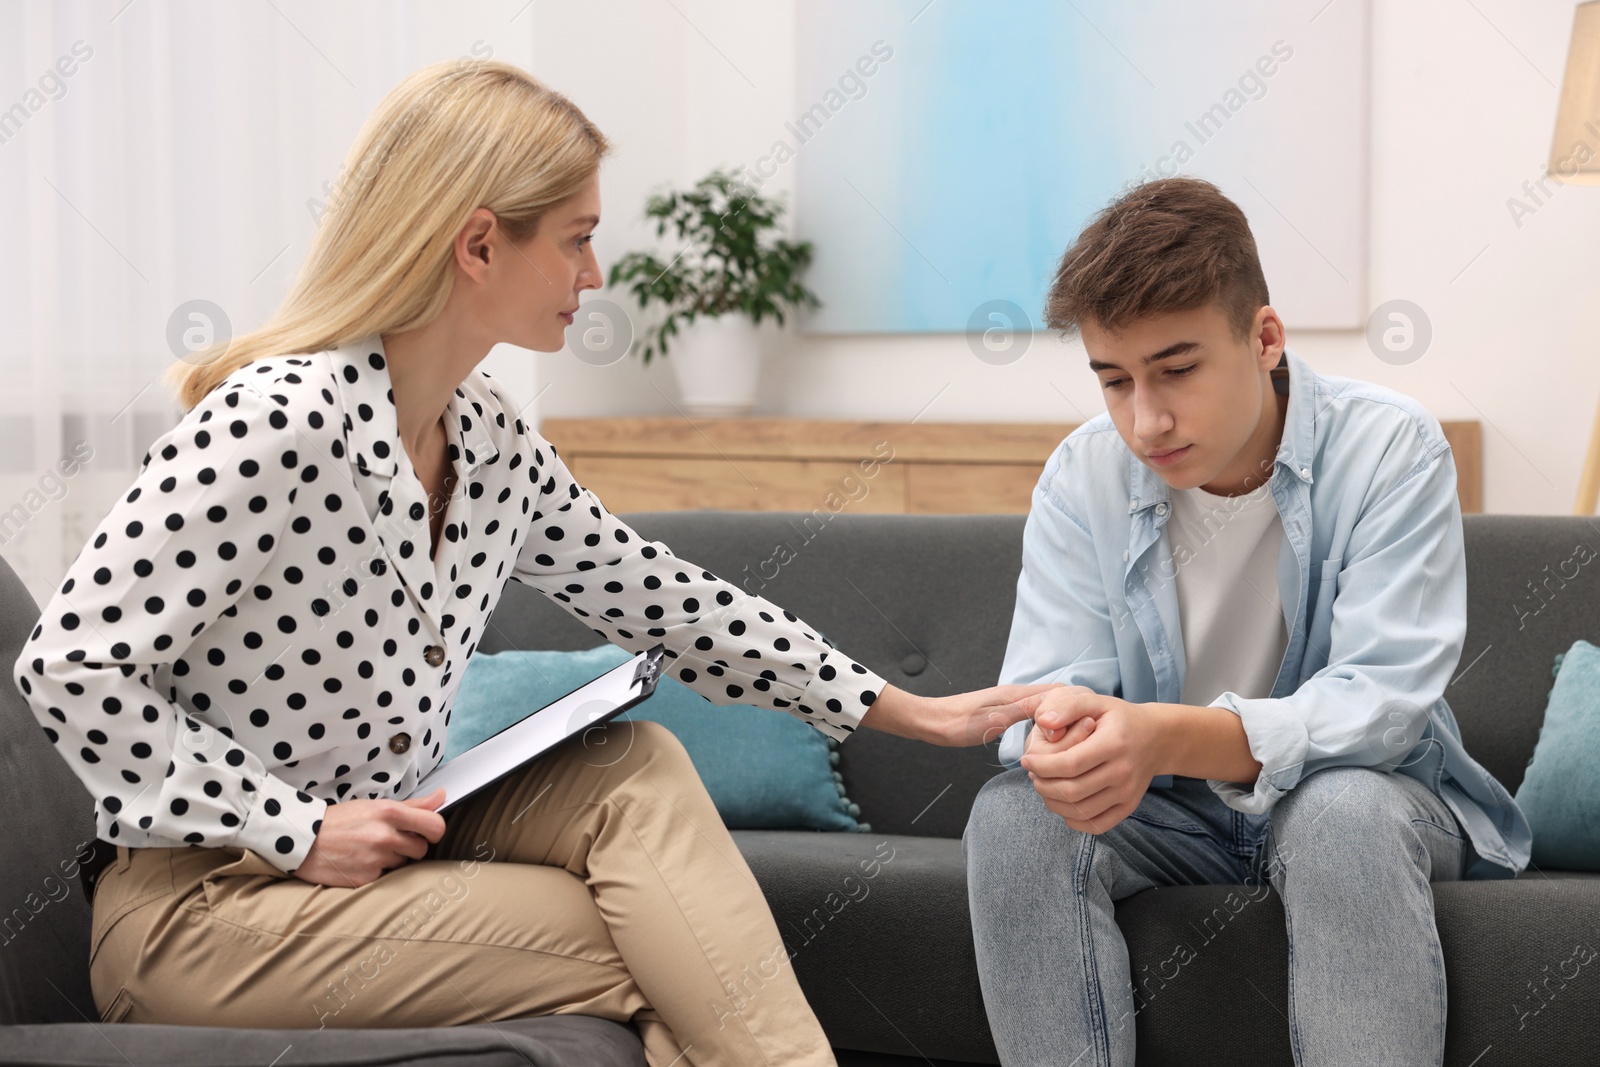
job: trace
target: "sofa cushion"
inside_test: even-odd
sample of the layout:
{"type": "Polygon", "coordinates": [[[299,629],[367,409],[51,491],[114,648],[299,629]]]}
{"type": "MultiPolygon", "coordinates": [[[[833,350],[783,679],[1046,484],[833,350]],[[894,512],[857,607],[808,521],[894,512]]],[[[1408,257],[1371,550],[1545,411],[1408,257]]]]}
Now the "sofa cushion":
{"type": "MultiPolygon", "coordinates": [[[[787,712],[761,707],[715,705],[679,681],[663,673],[653,694],[611,723],[584,734],[583,746],[628,745],[627,720],[652,721],[665,726],[682,742],[727,827],[854,831],[860,828],[834,768],[836,743],[787,712]]],[[[631,653],[609,642],[583,651],[507,651],[473,656],[466,668],[452,714],[445,753],[446,761],[631,658],[631,653]]]]}
{"type": "Polygon", "coordinates": [[[270,1030],[130,1024],[25,1025],[8,1028],[0,1036],[6,1045],[0,1057],[4,1062],[81,1067],[126,1067],[130,1064],[161,1064],[165,1067],[257,1067],[273,1063],[335,1067],[372,1067],[403,1064],[412,1067],[627,1067],[645,1067],[642,1044],[631,1027],[586,1016],[566,1015],[519,1019],[448,1028],[336,1029],[270,1030]]]}
{"type": "Polygon", "coordinates": [[[1515,799],[1530,822],[1533,834],[1532,861],[1541,867],[1600,872],[1600,778],[1595,771],[1600,762],[1600,649],[1586,640],[1577,640],[1568,651],[1558,656],[1555,682],[1551,690],[1538,741],[1515,799]]]}
{"type": "Polygon", "coordinates": [[[1444,694],[1455,713],[1468,752],[1514,795],[1536,744],[1551,683],[1550,668],[1556,654],[1568,648],[1574,640],[1600,633],[1600,517],[1469,515],[1463,517],[1468,576],[1467,635],[1459,665],[1444,694]]]}

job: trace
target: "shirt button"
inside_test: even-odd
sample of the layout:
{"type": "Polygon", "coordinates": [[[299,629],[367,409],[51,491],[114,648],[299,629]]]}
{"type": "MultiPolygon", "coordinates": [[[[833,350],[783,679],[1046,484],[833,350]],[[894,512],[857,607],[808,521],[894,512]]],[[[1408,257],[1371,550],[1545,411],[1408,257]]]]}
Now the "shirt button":
{"type": "Polygon", "coordinates": [[[1311,474],[1309,468],[1301,468],[1300,473],[1302,477],[1309,478],[1311,474]]]}
{"type": "Polygon", "coordinates": [[[1165,503],[1161,503],[1156,506],[1155,510],[1158,515],[1164,515],[1167,511],[1167,506],[1165,503]]]}
{"type": "Polygon", "coordinates": [[[391,737],[388,744],[391,751],[397,754],[402,754],[409,748],[410,740],[410,733],[402,732],[391,737]]]}
{"type": "Polygon", "coordinates": [[[424,654],[425,661],[431,666],[437,667],[443,663],[445,656],[445,651],[441,646],[435,645],[430,645],[426,647],[424,654]]]}

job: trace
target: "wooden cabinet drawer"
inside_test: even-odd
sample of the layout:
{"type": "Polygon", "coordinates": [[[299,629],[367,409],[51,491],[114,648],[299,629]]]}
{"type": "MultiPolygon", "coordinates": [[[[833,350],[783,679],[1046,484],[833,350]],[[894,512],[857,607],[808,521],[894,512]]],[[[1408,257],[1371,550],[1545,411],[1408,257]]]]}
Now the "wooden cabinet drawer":
{"type": "Polygon", "coordinates": [[[1033,490],[1043,469],[1042,461],[1038,466],[1015,464],[918,463],[905,466],[907,510],[913,513],[1025,513],[1029,510],[1033,490]]]}

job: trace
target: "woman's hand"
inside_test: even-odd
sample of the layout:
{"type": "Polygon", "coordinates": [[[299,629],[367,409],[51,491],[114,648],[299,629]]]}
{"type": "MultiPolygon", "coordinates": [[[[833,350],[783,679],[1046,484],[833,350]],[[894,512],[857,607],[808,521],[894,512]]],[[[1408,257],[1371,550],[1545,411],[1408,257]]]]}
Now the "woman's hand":
{"type": "Polygon", "coordinates": [[[943,697],[922,697],[886,684],[861,720],[861,725],[942,746],[971,746],[995,741],[1013,723],[1032,715],[1032,704],[1018,702],[1056,688],[1069,688],[1059,683],[1029,685],[1004,685],[943,697]]]}
{"type": "Polygon", "coordinates": [[[311,849],[293,876],[315,884],[354,888],[376,880],[385,870],[424,857],[431,843],[437,843],[445,830],[445,820],[436,810],[445,798],[445,791],[440,787],[428,795],[399,801],[388,799],[358,799],[328,805],[311,849]]]}

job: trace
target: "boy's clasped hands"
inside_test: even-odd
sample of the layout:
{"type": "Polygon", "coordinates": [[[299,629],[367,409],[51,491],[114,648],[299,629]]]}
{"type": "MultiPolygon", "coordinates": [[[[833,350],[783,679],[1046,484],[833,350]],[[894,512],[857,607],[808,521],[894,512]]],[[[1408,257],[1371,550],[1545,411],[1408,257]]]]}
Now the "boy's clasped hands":
{"type": "Polygon", "coordinates": [[[1080,686],[1059,685],[1021,701],[1034,718],[1034,729],[1029,732],[1021,764],[1047,807],[1061,816],[1070,827],[1086,833],[1101,834],[1119,823],[1137,807],[1155,775],[1163,773],[1160,746],[1162,734],[1154,706],[1133,704],[1080,686]]]}

